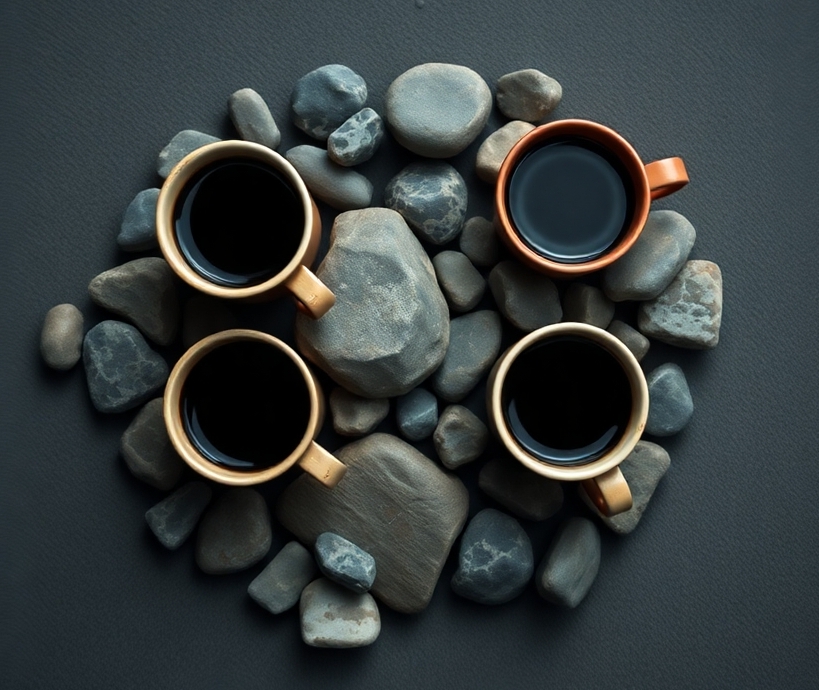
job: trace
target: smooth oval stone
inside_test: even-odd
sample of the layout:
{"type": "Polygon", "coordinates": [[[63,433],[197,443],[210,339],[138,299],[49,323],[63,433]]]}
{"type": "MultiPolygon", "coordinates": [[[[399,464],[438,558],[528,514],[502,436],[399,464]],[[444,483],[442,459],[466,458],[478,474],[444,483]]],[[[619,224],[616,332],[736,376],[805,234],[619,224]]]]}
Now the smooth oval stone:
{"type": "Polygon", "coordinates": [[[481,145],[477,153],[475,166],[478,177],[487,183],[494,184],[497,179],[502,163],[513,146],[526,134],[535,127],[531,123],[515,120],[508,123],[488,136],[481,145]]]}
{"type": "Polygon", "coordinates": [[[512,458],[500,459],[496,458],[488,461],[480,471],[478,482],[481,490],[519,518],[534,521],[544,521],[559,511],[563,504],[563,489],[561,483],[533,472],[512,458]]]}
{"type": "Polygon", "coordinates": [[[650,347],[650,341],[638,331],[622,321],[617,320],[613,320],[606,330],[623,342],[626,346],[634,355],[637,361],[641,361],[648,351],[650,347]]]}
{"type": "Polygon", "coordinates": [[[125,211],[117,241],[119,248],[127,252],[137,252],[146,251],[158,246],[156,231],[156,207],[160,191],[157,187],[140,191],[129,204],[125,211]]]}
{"type": "Polygon", "coordinates": [[[248,594],[258,604],[273,614],[278,614],[288,610],[298,603],[302,592],[318,573],[318,569],[311,553],[297,541],[291,541],[283,547],[258,576],[248,585],[248,594]]]}
{"type": "Polygon", "coordinates": [[[484,452],[489,440],[489,431],[485,424],[473,413],[468,409],[460,405],[449,405],[443,410],[433,436],[434,445],[439,458],[444,466],[449,469],[454,469],[477,459],[484,452]]]}
{"type": "Polygon", "coordinates": [[[559,322],[563,315],[557,288],[552,280],[515,261],[507,260],[496,265],[490,273],[488,281],[499,310],[510,323],[525,332],[530,332],[544,326],[559,322]]]}
{"type": "Polygon", "coordinates": [[[475,266],[487,267],[495,265],[498,261],[500,252],[497,234],[492,221],[479,216],[469,218],[464,224],[459,239],[459,250],[466,255],[475,266]]]}
{"type": "Polygon", "coordinates": [[[281,133],[264,99],[254,90],[250,88],[244,88],[234,92],[229,99],[229,113],[234,126],[243,140],[254,142],[275,149],[279,146],[281,139],[281,133]]]}
{"type": "Polygon", "coordinates": [[[567,289],[563,301],[563,320],[589,324],[605,330],[612,321],[615,310],[615,305],[599,288],[579,282],[572,282],[567,289]]]}
{"type": "Polygon", "coordinates": [[[467,312],[476,306],[483,296],[487,283],[481,275],[466,256],[460,252],[445,250],[434,256],[432,261],[439,284],[452,310],[458,312],[467,312]]]}
{"type": "Polygon", "coordinates": [[[336,163],[345,167],[357,165],[371,159],[383,139],[385,131],[382,119],[372,108],[365,108],[347,119],[340,127],[330,134],[327,143],[328,156],[336,163]]]}
{"type": "Polygon", "coordinates": [[[400,433],[407,439],[411,441],[419,441],[429,437],[434,431],[438,422],[438,405],[436,396],[422,388],[416,388],[396,400],[396,420],[400,433]]]}
{"type": "Polygon", "coordinates": [[[163,491],[168,491],[176,485],[186,465],[174,448],[168,435],[163,414],[163,398],[157,398],[148,402],[138,413],[123,434],[120,444],[120,452],[130,472],[138,479],[163,491]]]}
{"type": "Polygon", "coordinates": [[[174,167],[187,155],[197,149],[208,144],[220,141],[219,138],[194,130],[188,129],[178,132],[159,154],[157,162],[157,172],[162,178],[166,178],[174,167]]]}
{"type": "Polygon", "coordinates": [[[319,568],[326,577],[354,592],[359,593],[367,592],[372,586],[376,576],[376,564],[374,558],[368,553],[350,541],[339,535],[331,532],[324,532],[317,537],[314,547],[319,568]]]}
{"type": "Polygon", "coordinates": [[[521,120],[534,123],[541,120],[558,106],[562,97],[562,87],[556,80],[535,69],[524,69],[501,76],[496,83],[496,98],[499,110],[507,117],[513,120],[521,120]]]}
{"type": "Polygon", "coordinates": [[[201,481],[193,481],[186,484],[161,501],[146,512],[145,517],[147,524],[162,545],[171,550],[179,548],[186,540],[194,530],[199,519],[211,499],[212,491],[208,485],[201,481]]]}
{"type": "Polygon", "coordinates": [[[389,400],[385,398],[375,399],[364,398],[354,394],[341,387],[337,387],[330,394],[329,401],[334,430],[342,436],[360,436],[371,432],[389,414],[389,400]]]}
{"type": "Polygon", "coordinates": [[[600,536],[594,524],[586,518],[573,517],[562,524],[552,541],[536,573],[536,583],[539,594],[549,602],[573,609],[584,599],[595,579],[599,569],[601,550],[600,536]]]}
{"type": "Polygon", "coordinates": [[[83,333],[83,315],[74,305],[66,303],[54,306],[47,313],[43,323],[40,340],[40,352],[47,365],[55,370],[69,370],[79,361],[82,353],[83,333]]]}
{"type": "Polygon", "coordinates": [[[288,150],[285,156],[303,179],[310,192],[318,199],[339,211],[364,208],[371,204],[373,186],[368,179],[359,173],[332,162],[324,149],[308,145],[301,145],[288,150]]]}
{"type": "Polygon", "coordinates": [[[323,141],[350,117],[362,108],[367,98],[367,86],[363,78],[348,67],[337,64],[329,64],[316,69],[303,76],[296,82],[291,97],[291,106],[294,124],[311,137],[323,141]]]}
{"type": "Polygon", "coordinates": [[[667,363],[656,368],[646,376],[649,392],[649,411],[645,429],[646,433],[662,437],[674,435],[683,429],[689,423],[694,411],[694,405],[684,372],[677,364],[667,363]]]}
{"type": "Polygon", "coordinates": [[[380,614],[376,602],[369,593],[357,594],[321,577],[305,587],[300,598],[300,615],[302,639],[308,646],[328,648],[352,648],[370,645],[377,639],[381,628],[380,614]]]}

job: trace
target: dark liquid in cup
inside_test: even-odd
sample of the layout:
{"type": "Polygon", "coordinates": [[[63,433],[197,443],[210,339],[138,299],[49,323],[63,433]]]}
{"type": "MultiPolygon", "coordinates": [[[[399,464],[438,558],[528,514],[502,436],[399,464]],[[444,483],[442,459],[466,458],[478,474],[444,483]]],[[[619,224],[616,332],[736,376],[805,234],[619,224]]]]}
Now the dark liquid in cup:
{"type": "Polygon", "coordinates": [[[194,367],[185,381],[181,397],[181,415],[187,436],[200,453],[214,463],[235,470],[256,471],[275,465],[289,456],[301,442],[307,428],[311,409],[309,393],[300,370],[290,357],[271,345],[253,341],[236,341],[221,346],[207,353],[194,367]]]}
{"type": "Polygon", "coordinates": [[[174,214],[176,241],[188,264],[203,277],[216,284],[232,287],[243,287],[262,283],[282,271],[295,255],[303,236],[304,212],[300,199],[287,180],[274,169],[251,159],[234,158],[223,160],[205,167],[188,182],[177,201],[174,214]]]}
{"type": "Polygon", "coordinates": [[[579,465],[594,461],[620,440],[629,421],[632,401],[630,385],[625,372],[616,359],[603,347],[591,341],[573,336],[563,336],[536,343],[519,355],[510,367],[503,385],[502,406],[507,426],[519,444],[534,457],[557,465],[579,465]]]}
{"type": "Polygon", "coordinates": [[[513,226],[523,241],[541,256],[562,263],[580,263],[595,259],[615,245],[629,226],[633,212],[634,194],[630,178],[622,162],[602,146],[590,140],[578,137],[565,137],[548,142],[525,155],[512,172],[507,189],[507,202],[513,226]]]}

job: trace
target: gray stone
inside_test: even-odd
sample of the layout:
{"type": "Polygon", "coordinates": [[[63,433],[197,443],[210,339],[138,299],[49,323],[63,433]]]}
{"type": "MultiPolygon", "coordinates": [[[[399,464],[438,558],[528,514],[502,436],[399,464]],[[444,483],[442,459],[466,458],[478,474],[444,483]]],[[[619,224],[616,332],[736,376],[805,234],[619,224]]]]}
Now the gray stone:
{"type": "Polygon", "coordinates": [[[496,83],[496,99],[499,110],[507,117],[514,120],[522,120],[534,123],[541,120],[558,106],[562,97],[562,87],[556,80],[535,69],[524,69],[501,76],[496,83]]]}
{"type": "Polygon", "coordinates": [[[153,257],[146,257],[131,261],[99,274],[89,283],[88,292],[93,302],[130,321],[140,329],[144,335],[159,345],[170,345],[177,334],[179,318],[179,306],[173,271],[164,259],[153,257]]]}
{"type": "Polygon", "coordinates": [[[461,539],[459,554],[458,568],[451,581],[452,588],[458,595],[479,603],[492,605],[506,603],[520,595],[531,578],[534,570],[534,561],[531,543],[526,533],[515,519],[499,511],[490,508],[481,511],[472,518],[461,539]]]}
{"type": "Polygon", "coordinates": [[[69,370],[78,362],[82,353],[84,315],[74,305],[65,303],[54,306],[47,313],[43,323],[40,340],[40,352],[46,364],[53,369],[62,370],[69,370]]]}
{"type": "Polygon", "coordinates": [[[341,387],[337,387],[330,393],[329,400],[334,430],[339,434],[345,436],[360,436],[371,432],[389,414],[389,402],[388,398],[372,399],[364,398],[354,394],[341,387]]]}
{"type": "Polygon", "coordinates": [[[314,547],[319,568],[326,577],[354,592],[361,593],[369,591],[372,586],[376,576],[376,564],[374,558],[368,553],[350,541],[332,532],[324,532],[317,537],[314,547]]]}
{"type": "Polygon", "coordinates": [[[352,648],[370,645],[377,639],[381,628],[380,614],[375,599],[368,593],[356,594],[326,579],[321,578],[309,584],[302,593],[300,601],[300,614],[302,639],[308,646],[327,648],[352,648]]]}
{"type": "Polygon", "coordinates": [[[279,497],[277,516],[282,525],[305,543],[312,544],[321,532],[332,531],[348,539],[372,555],[379,568],[371,591],[390,608],[408,613],[421,611],[428,605],[446,558],[467,517],[468,493],[462,482],[405,442],[393,436],[376,433],[341,448],[334,455],[348,466],[347,474],[334,489],[328,489],[307,475],[297,478],[279,497]]]}
{"type": "Polygon", "coordinates": [[[357,165],[371,159],[383,139],[385,131],[382,119],[372,108],[365,108],[352,116],[330,135],[327,142],[329,158],[344,167],[357,165]]]}
{"type": "Polygon", "coordinates": [[[250,88],[244,88],[234,92],[229,99],[229,113],[234,126],[243,140],[257,143],[275,149],[279,146],[281,139],[281,133],[264,99],[254,90],[250,88]]]}
{"type": "Polygon", "coordinates": [[[568,321],[586,323],[605,330],[612,321],[615,310],[615,304],[599,289],[593,286],[578,282],[572,282],[565,292],[563,303],[563,320],[568,321]]]}
{"type": "Polygon", "coordinates": [[[607,329],[609,333],[621,340],[632,353],[638,361],[641,361],[647,353],[650,347],[650,341],[638,331],[622,321],[617,320],[613,320],[607,329]]]}
{"type": "Polygon", "coordinates": [[[162,491],[168,491],[176,485],[185,467],[185,463],[175,450],[168,435],[163,414],[163,398],[155,398],[147,403],[134,418],[121,437],[120,452],[130,472],[138,479],[162,491]]]}
{"type": "Polygon", "coordinates": [[[223,301],[203,294],[197,294],[188,299],[183,308],[181,340],[184,347],[188,348],[205,337],[224,330],[229,330],[239,327],[239,321],[223,301]]]}
{"type": "Polygon", "coordinates": [[[502,505],[519,518],[534,521],[542,521],[551,517],[559,511],[563,504],[563,489],[561,483],[533,472],[514,459],[491,459],[481,469],[478,480],[480,489],[490,497],[502,505]]]}
{"type": "Polygon", "coordinates": [[[249,584],[248,593],[255,602],[273,614],[278,614],[290,609],[298,603],[303,590],[318,575],[318,569],[311,553],[297,541],[291,541],[283,547],[258,576],[249,584]]]}
{"type": "Polygon", "coordinates": [[[574,516],[561,525],[539,567],[536,574],[536,585],[541,596],[549,602],[570,608],[574,608],[583,600],[594,581],[599,568],[601,552],[600,537],[596,527],[590,520],[574,516]]]}
{"type": "Polygon", "coordinates": [[[430,392],[422,388],[416,388],[396,400],[396,420],[399,431],[405,438],[411,441],[418,441],[428,438],[434,431],[438,422],[438,407],[437,398],[430,392]]]}
{"type": "Polygon", "coordinates": [[[294,124],[308,135],[321,141],[325,141],[331,133],[362,108],[367,98],[367,87],[363,78],[348,67],[337,64],[329,64],[316,69],[301,77],[296,83],[291,96],[291,105],[294,124]]]}
{"type": "Polygon", "coordinates": [[[518,120],[513,120],[491,134],[483,141],[477,153],[476,160],[476,172],[479,178],[491,184],[496,182],[502,163],[513,146],[526,134],[534,128],[532,124],[518,120]]]}
{"type": "Polygon", "coordinates": [[[463,66],[440,63],[426,63],[414,67],[400,75],[389,85],[385,100],[385,116],[393,136],[400,144],[416,154],[431,158],[448,158],[461,152],[480,134],[489,117],[492,105],[492,96],[488,85],[475,71],[463,66]]]}
{"type": "Polygon", "coordinates": [[[264,498],[254,489],[242,487],[229,489],[219,497],[203,516],[197,533],[196,550],[196,562],[202,571],[209,574],[224,574],[244,570],[261,560],[269,551],[272,541],[272,533],[270,517],[264,498]]]}
{"type": "Polygon", "coordinates": [[[683,371],[677,364],[667,363],[656,368],[646,377],[649,393],[649,411],[645,429],[646,433],[661,437],[670,436],[679,432],[687,425],[693,415],[694,407],[692,397],[683,371]]]}
{"type": "Polygon", "coordinates": [[[499,260],[499,246],[497,234],[492,221],[479,216],[475,216],[465,221],[459,239],[459,248],[470,260],[474,265],[484,267],[494,266],[499,260]]]}
{"type": "Polygon", "coordinates": [[[689,221],[678,213],[668,210],[650,211],[645,227],[636,242],[626,254],[604,270],[602,274],[602,287],[608,297],[617,302],[627,300],[647,300],[655,298],[668,286],[687,260],[696,238],[696,231],[689,221]]]}
{"type": "Polygon", "coordinates": [[[443,361],[432,377],[432,388],[438,396],[450,402],[458,402],[471,392],[494,363],[499,353],[502,333],[501,322],[497,312],[489,310],[482,310],[453,319],[450,324],[450,341],[443,361]]]}
{"type": "Polygon", "coordinates": [[[436,452],[443,465],[449,469],[455,469],[460,466],[476,460],[484,452],[489,440],[489,431],[485,424],[473,413],[468,409],[460,405],[449,405],[442,412],[437,426],[433,435],[433,440],[436,452]]]}
{"type": "Polygon", "coordinates": [[[119,413],[138,406],[147,400],[163,387],[168,377],[169,369],[164,359],[157,353],[153,351],[136,328],[124,323],[109,320],[99,323],[86,334],[83,344],[83,359],[90,396],[94,406],[98,411],[106,413],[119,413]]]}
{"type": "Polygon", "coordinates": [[[638,313],[638,328],[645,335],[678,347],[694,349],[710,349],[718,344],[722,313],[722,278],[720,268],[711,261],[695,260],[687,262],[664,292],[655,299],[641,304],[638,313]]]}
{"type": "Polygon", "coordinates": [[[174,167],[187,155],[197,149],[208,144],[220,141],[219,138],[194,130],[189,129],[178,132],[159,154],[157,164],[157,172],[162,178],[166,178],[174,167]]]}
{"type": "Polygon", "coordinates": [[[207,484],[201,481],[193,481],[184,485],[147,511],[145,517],[147,524],[162,545],[171,550],[175,550],[188,538],[195,528],[198,521],[208,504],[212,495],[212,490],[207,484]]]}
{"type": "Polygon", "coordinates": [[[358,209],[368,207],[371,203],[373,187],[369,180],[359,173],[338,165],[331,160],[324,149],[308,145],[300,145],[288,150],[285,156],[301,176],[312,195],[335,209],[342,210],[358,209]]]}
{"type": "Polygon", "coordinates": [[[411,163],[389,181],[384,192],[385,206],[399,212],[420,238],[437,245],[444,244],[454,239],[461,230],[465,218],[467,205],[467,190],[465,182],[456,169],[443,161],[411,163]]]}
{"type": "Polygon", "coordinates": [[[527,333],[541,327],[559,322],[563,315],[557,288],[551,279],[513,260],[507,260],[496,265],[490,273],[488,283],[500,311],[511,324],[527,333]]]}
{"type": "Polygon", "coordinates": [[[346,389],[364,397],[381,398],[402,395],[416,386],[441,364],[449,343],[448,310],[427,255],[400,215],[388,209],[375,208],[339,214],[334,222],[328,254],[317,270],[317,275],[336,295],[336,304],[326,315],[316,321],[300,314],[296,317],[296,340],[300,351],[346,389]]]}
{"type": "Polygon", "coordinates": [[[158,197],[160,192],[159,188],[149,188],[139,192],[130,203],[125,211],[117,239],[117,243],[120,249],[127,252],[140,252],[149,250],[158,246],[156,231],[156,209],[158,197]]]}
{"type": "Polygon", "coordinates": [[[456,312],[467,312],[476,306],[483,296],[486,286],[485,280],[465,255],[456,251],[446,250],[437,254],[432,260],[438,281],[451,309],[456,312]]]}

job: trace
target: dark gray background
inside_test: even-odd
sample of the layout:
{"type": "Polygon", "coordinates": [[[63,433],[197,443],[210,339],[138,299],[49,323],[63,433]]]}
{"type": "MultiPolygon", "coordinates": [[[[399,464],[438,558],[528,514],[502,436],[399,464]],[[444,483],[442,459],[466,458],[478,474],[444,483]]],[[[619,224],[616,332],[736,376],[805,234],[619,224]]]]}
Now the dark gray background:
{"type": "MultiPolygon", "coordinates": [[[[721,688],[816,687],[819,598],[817,519],[817,250],[816,138],[818,5],[812,2],[611,2],[526,0],[306,2],[55,2],[10,0],[0,6],[1,147],[0,260],[2,264],[2,409],[0,685],[10,688],[125,688],[478,687],[721,688]],[[142,515],[161,495],[132,478],[117,454],[118,440],[132,414],[107,417],[92,411],[81,366],[66,374],[51,372],[40,362],[37,346],[42,317],[52,305],[69,300],[85,311],[87,328],[105,317],[85,296],[92,276],[126,259],[114,243],[123,210],[137,191],[156,184],[155,156],[176,131],[190,127],[228,138],[227,96],[249,85],[265,96],[284,131],[284,148],[305,141],[285,120],[294,80],[322,63],[343,62],[366,78],[376,110],[391,80],[414,64],[432,61],[464,63],[493,85],[504,72],[537,67],[562,82],[565,97],[553,117],[586,117],[610,125],[630,139],[645,160],[681,154],[693,180],[686,189],[654,206],[683,212],[699,231],[693,256],[719,262],[726,282],[724,318],[719,348],[698,354],[655,348],[652,363],[677,360],[686,370],[697,408],[690,426],[666,444],[673,462],[639,528],[626,538],[604,533],[602,569],[587,599],[573,612],[543,603],[533,590],[505,606],[487,608],[460,599],[449,591],[450,559],[428,610],[412,617],[382,609],[384,629],[374,647],[348,651],[314,650],[301,644],[295,611],[273,618],[250,602],[244,591],[254,571],[218,578],[197,572],[191,543],[175,553],[164,552],[144,526],[142,515]]],[[[373,180],[380,204],[384,183],[411,158],[390,143],[363,171],[373,180]]],[[[491,214],[490,191],[471,172],[477,143],[453,161],[471,186],[470,213],[491,214]]],[[[242,317],[287,338],[293,305],[281,303],[267,311],[249,310],[242,317]]],[[[554,525],[528,526],[539,559],[554,525]]],[[[463,472],[473,496],[472,512],[489,503],[474,489],[475,468],[463,472]]],[[[503,121],[495,114],[483,136],[503,121]]],[[[480,407],[480,391],[468,403],[480,407]]]]}

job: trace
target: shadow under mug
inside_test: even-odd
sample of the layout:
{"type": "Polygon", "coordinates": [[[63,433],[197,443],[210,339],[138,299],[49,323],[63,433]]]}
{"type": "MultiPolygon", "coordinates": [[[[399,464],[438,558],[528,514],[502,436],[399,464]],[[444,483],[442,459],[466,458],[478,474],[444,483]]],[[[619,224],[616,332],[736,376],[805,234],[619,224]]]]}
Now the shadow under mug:
{"type": "Polygon", "coordinates": [[[319,318],[333,306],[336,297],[309,269],[315,259],[321,237],[321,219],[317,208],[302,179],[287,160],[269,148],[252,142],[229,140],[208,144],[188,154],[173,168],[162,186],[157,203],[156,220],[157,235],[161,251],[171,267],[179,277],[194,288],[214,297],[255,301],[269,300],[287,291],[296,297],[298,309],[312,318],[319,318]],[[216,243],[209,261],[224,261],[224,245],[234,251],[242,252],[242,233],[247,232],[265,251],[243,248],[250,254],[244,260],[265,261],[259,257],[270,254],[272,268],[244,284],[231,284],[218,278],[217,272],[206,270],[192,258],[192,251],[202,254],[191,237],[180,238],[180,228],[189,233],[184,224],[199,224],[212,234],[208,241],[216,243]],[[262,218],[246,218],[248,204],[235,203],[237,198],[249,199],[255,209],[263,208],[265,212],[262,218]],[[234,171],[218,170],[234,165],[234,171]],[[244,224],[254,227],[235,227],[244,224]]]}
{"type": "MultiPolygon", "coordinates": [[[[614,515],[632,508],[632,499],[630,489],[618,466],[633,450],[644,430],[648,412],[649,400],[646,379],[637,360],[624,344],[606,331],[587,324],[568,322],[543,327],[528,334],[504,352],[492,368],[487,385],[487,410],[490,427],[513,457],[535,473],[560,481],[580,481],[593,502],[604,515],[614,515]],[[625,422],[621,431],[613,437],[610,444],[585,461],[568,464],[557,464],[537,457],[526,448],[520,432],[516,432],[507,416],[510,370],[524,353],[531,353],[536,345],[563,341],[566,348],[571,348],[573,343],[592,344],[600,347],[613,358],[612,366],[619,365],[627,381],[626,404],[630,409],[621,411],[625,422]]],[[[537,380],[537,372],[526,370],[523,375],[531,375],[531,381],[537,380]]],[[[535,391],[536,395],[549,396],[550,390],[535,391]]],[[[563,354],[576,351],[564,348],[563,354]]],[[[560,360],[554,365],[562,366],[560,360]]],[[[595,394],[593,385],[591,395],[595,394]]]]}
{"type": "Polygon", "coordinates": [[[288,345],[271,335],[249,329],[233,329],[211,335],[194,344],[179,360],[170,374],[165,391],[163,409],[165,424],[174,448],[187,464],[199,474],[222,484],[240,486],[258,484],[279,476],[296,464],[328,487],[336,486],[348,468],[315,442],[324,418],[325,406],[323,395],[317,380],[300,356],[288,345]],[[268,453],[266,441],[282,455],[248,469],[226,464],[221,458],[241,464],[242,460],[226,449],[244,443],[247,436],[260,440],[253,453],[268,453]],[[237,344],[245,347],[231,352],[228,348],[237,344]],[[246,384],[251,394],[242,399],[246,384]],[[253,369],[258,360],[264,366],[253,369]],[[287,445],[282,446],[282,437],[287,438],[287,445]],[[241,437],[242,429],[251,433],[241,437]]]}

